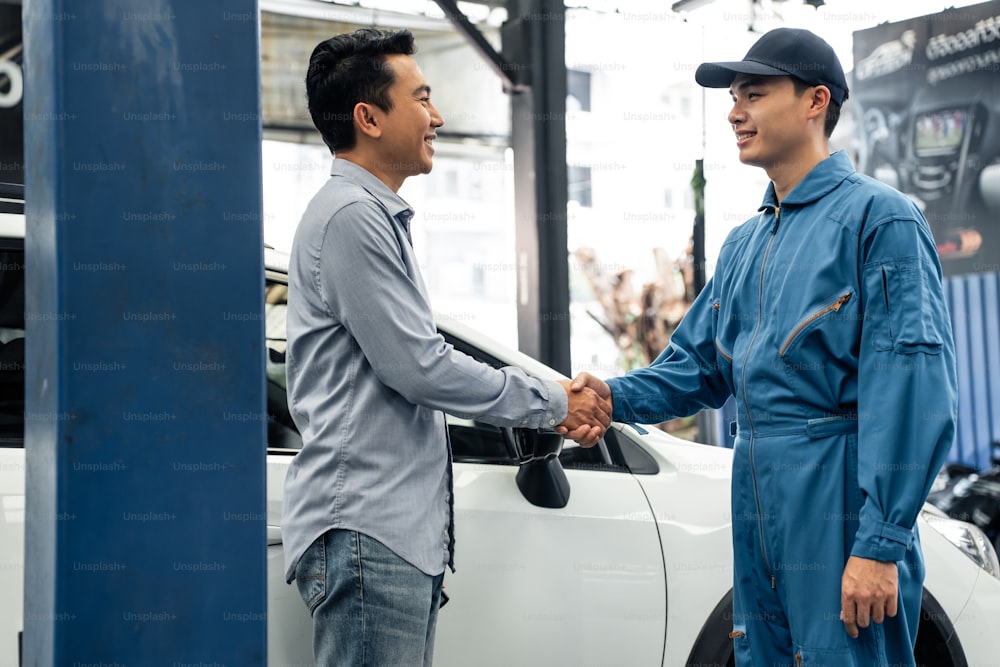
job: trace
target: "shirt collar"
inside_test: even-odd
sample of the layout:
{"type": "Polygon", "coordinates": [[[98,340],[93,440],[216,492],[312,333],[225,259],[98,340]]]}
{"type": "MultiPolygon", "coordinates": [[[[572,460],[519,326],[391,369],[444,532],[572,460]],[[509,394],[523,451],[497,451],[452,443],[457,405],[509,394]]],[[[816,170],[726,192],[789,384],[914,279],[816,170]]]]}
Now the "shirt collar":
{"type": "MultiPolygon", "coordinates": [[[[849,157],[844,150],[839,150],[815,166],[795,187],[780,204],[805,204],[816,200],[824,196],[838,186],[845,179],[855,172],[849,157]]],[[[777,208],[778,203],[773,182],[770,182],[761,205],[758,211],[777,208]]]]}
{"type": "Polygon", "coordinates": [[[392,216],[401,222],[409,234],[409,224],[414,214],[412,207],[394,192],[383,182],[364,168],[346,159],[334,158],[331,170],[331,176],[340,176],[350,179],[366,190],[384,206],[392,216]]]}

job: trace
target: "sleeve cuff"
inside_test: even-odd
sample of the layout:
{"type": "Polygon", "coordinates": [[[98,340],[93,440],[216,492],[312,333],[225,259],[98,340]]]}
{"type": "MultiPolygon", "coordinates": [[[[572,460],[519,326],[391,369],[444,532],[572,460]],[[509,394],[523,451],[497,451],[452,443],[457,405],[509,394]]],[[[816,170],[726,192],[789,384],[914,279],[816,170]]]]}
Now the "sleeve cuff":
{"type": "Polygon", "coordinates": [[[610,378],[605,380],[611,390],[612,396],[612,421],[617,421],[626,422],[630,421],[628,412],[626,408],[626,401],[619,395],[615,396],[618,391],[618,383],[616,378],[610,378]]]}
{"type": "Polygon", "coordinates": [[[548,398],[547,405],[543,419],[543,423],[538,427],[543,428],[552,429],[565,421],[568,414],[568,399],[565,391],[562,386],[558,382],[550,381],[544,381],[548,391],[548,398]]]}
{"type": "Polygon", "coordinates": [[[853,556],[886,562],[897,562],[903,559],[913,542],[913,533],[912,529],[885,522],[874,520],[863,520],[856,535],[851,554],[853,556]]]}

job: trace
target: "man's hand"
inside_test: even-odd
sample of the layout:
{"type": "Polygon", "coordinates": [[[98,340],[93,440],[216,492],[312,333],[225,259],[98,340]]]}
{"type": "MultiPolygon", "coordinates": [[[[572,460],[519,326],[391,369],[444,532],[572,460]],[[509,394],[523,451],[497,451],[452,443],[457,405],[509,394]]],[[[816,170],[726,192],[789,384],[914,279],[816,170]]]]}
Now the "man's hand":
{"type": "Polygon", "coordinates": [[[884,622],[886,616],[895,617],[897,613],[898,587],[898,574],[896,562],[886,562],[851,556],[846,564],[842,579],[842,604],[841,619],[850,638],[858,638],[858,627],[868,627],[870,620],[879,623],[884,622]]]}
{"type": "Polygon", "coordinates": [[[612,397],[610,388],[605,382],[587,373],[580,373],[572,382],[560,381],[567,391],[570,404],[569,417],[556,430],[567,438],[574,440],[583,447],[591,447],[598,442],[606,429],[610,425],[612,410],[612,397]],[[584,423],[576,425],[570,423],[570,417],[574,414],[573,405],[575,398],[595,396],[598,403],[598,411],[602,416],[599,422],[599,426],[593,423],[584,423]]]}

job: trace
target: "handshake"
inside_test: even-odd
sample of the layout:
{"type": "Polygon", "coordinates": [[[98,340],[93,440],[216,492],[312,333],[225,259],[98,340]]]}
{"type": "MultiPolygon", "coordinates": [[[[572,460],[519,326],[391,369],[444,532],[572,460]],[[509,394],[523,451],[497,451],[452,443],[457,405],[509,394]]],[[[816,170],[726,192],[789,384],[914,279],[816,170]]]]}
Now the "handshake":
{"type": "Polygon", "coordinates": [[[612,396],[610,388],[605,382],[587,373],[579,373],[572,382],[564,380],[559,382],[567,392],[568,404],[567,418],[555,429],[565,437],[573,440],[583,447],[591,447],[597,443],[611,423],[612,407],[612,396]]]}

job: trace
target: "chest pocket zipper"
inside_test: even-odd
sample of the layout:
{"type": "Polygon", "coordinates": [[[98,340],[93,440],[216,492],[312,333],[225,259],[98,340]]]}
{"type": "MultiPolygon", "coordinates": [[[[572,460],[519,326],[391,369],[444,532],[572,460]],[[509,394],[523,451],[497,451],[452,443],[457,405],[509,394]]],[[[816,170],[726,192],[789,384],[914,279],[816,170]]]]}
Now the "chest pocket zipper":
{"type": "Polygon", "coordinates": [[[814,313],[800,323],[786,340],[779,352],[779,356],[783,357],[788,348],[798,335],[811,323],[830,312],[836,312],[852,298],[852,292],[846,292],[835,302],[814,313]]]}

